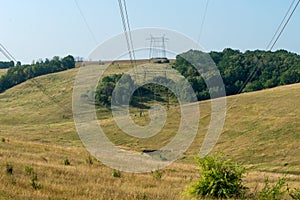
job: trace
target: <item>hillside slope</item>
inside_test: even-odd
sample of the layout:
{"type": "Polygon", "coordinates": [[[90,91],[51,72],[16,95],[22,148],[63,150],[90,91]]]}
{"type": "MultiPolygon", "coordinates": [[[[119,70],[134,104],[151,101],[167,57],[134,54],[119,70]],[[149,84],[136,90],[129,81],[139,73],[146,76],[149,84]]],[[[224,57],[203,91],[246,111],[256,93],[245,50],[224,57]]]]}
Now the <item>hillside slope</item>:
{"type": "MultiPolygon", "coordinates": [[[[72,117],[71,105],[72,87],[78,68],[66,71],[39,77],[32,81],[27,81],[0,94],[0,135],[5,141],[0,142],[0,199],[31,199],[52,198],[56,199],[69,198],[83,199],[88,198],[104,198],[110,195],[113,200],[122,197],[129,199],[139,199],[144,196],[150,199],[176,199],[180,197],[180,193],[195,175],[193,155],[198,154],[199,149],[209,122],[209,101],[200,102],[201,116],[199,133],[184,157],[179,160],[163,171],[163,177],[161,181],[154,180],[151,174],[122,174],[122,179],[117,179],[111,176],[112,170],[93,159],[93,165],[87,164],[88,152],[83,148],[75,129],[72,117]],[[32,166],[36,171],[39,177],[38,181],[43,187],[39,190],[34,190],[30,185],[30,177],[26,176],[24,172],[25,166],[32,166]],[[12,178],[4,173],[7,162],[14,167],[14,174],[12,178]],[[63,161],[67,157],[71,162],[71,166],[64,166],[63,161]]],[[[262,173],[272,172],[292,174],[297,185],[298,176],[300,171],[300,101],[300,84],[294,84],[261,91],[232,96],[228,98],[228,113],[223,133],[213,151],[217,152],[222,151],[227,156],[246,165],[252,169],[246,180],[252,185],[263,181],[262,173]]],[[[175,122],[179,115],[175,109],[168,111],[171,113],[169,121],[171,125],[162,133],[147,140],[136,140],[124,135],[114,134],[118,132],[110,118],[99,121],[108,133],[108,137],[119,146],[140,150],[144,148],[157,148],[163,145],[172,138],[176,126],[175,122]]]]}
{"type": "Polygon", "coordinates": [[[6,73],[8,69],[0,69],[0,77],[6,73]]]}

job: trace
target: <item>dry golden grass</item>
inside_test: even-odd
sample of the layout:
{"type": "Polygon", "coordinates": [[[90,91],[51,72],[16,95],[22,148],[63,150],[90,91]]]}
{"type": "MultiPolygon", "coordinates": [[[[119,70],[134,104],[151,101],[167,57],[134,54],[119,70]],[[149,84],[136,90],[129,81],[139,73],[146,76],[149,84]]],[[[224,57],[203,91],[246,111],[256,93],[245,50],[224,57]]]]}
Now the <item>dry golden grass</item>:
{"type": "Polygon", "coordinates": [[[8,69],[0,69],[0,77],[6,73],[8,69]]]}
{"type": "MultiPolygon", "coordinates": [[[[71,107],[72,85],[78,68],[66,71],[36,78],[37,81],[28,81],[13,88],[0,95],[0,199],[180,199],[184,198],[181,194],[187,184],[198,177],[193,158],[199,151],[210,117],[209,101],[199,103],[201,113],[200,128],[196,138],[184,156],[167,168],[162,170],[162,179],[156,180],[152,174],[137,174],[121,173],[121,178],[116,178],[111,175],[113,170],[93,159],[93,166],[86,162],[89,155],[83,146],[76,132],[72,117],[71,107]],[[24,173],[25,166],[32,166],[38,177],[37,183],[41,185],[41,189],[37,190],[33,189],[30,182],[30,177],[24,173]],[[6,174],[6,164],[13,166],[13,175],[6,174]],[[64,158],[70,159],[71,166],[64,166],[64,158]]],[[[295,84],[262,91],[234,96],[228,98],[228,107],[233,106],[228,112],[224,130],[212,153],[222,151],[227,156],[249,168],[249,172],[245,178],[245,182],[254,192],[261,187],[266,175],[274,179],[285,174],[291,177],[290,184],[294,187],[300,187],[300,147],[300,141],[299,98],[300,84],[295,84]]],[[[169,141],[177,130],[180,113],[176,107],[171,107],[168,113],[168,122],[164,130],[157,135],[146,140],[133,138],[121,133],[116,126],[105,109],[99,109],[101,117],[100,123],[106,131],[109,138],[117,145],[136,150],[149,149],[157,149],[169,141]]],[[[137,122],[146,123],[143,118],[134,117],[134,114],[139,111],[133,109],[133,116],[137,122]]],[[[106,74],[121,72],[116,67],[112,66],[106,74]]],[[[122,70],[126,71],[131,67],[124,65],[122,70]]]]}
{"type": "Polygon", "coordinates": [[[121,178],[115,178],[111,175],[113,170],[104,166],[95,160],[93,165],[87,164],[88,153],[81,147],[70,147],[70,148],[31,142],[23,142],[11,140],[2,144],[1,145],[2,162],[0,180],[1,178],[0,191],[3,191],[3,197],[7,196],[16,199],[45,199],[49,198],[54,199],[141,199],[145,197],[148,199],[175,199],[179,196],[182,189],[193,177],[193,171],[189,170],[190,166],[178,165],[172,169],[163,169],[163,176],[161,180],[157,180],[150,174],[133,174],[121,173],[121,178]],[[33,167],[39,177],[37,183],[43,187],[39,190],[34,190],[30,184],[30,176],[26,175],[24,170],[25,166],[29,166],[33,167]],[[5,163],[8,163],[14,167],[14,171],[12,176],[5,173],[5,163]],[[66,157],[70,160],[71,166],[65,166],[63,161],[66,157]],[[16,183],[11,183],[13,178],[16,183]],[[185,176],[181,176],[182,172],[184,172],[185,176]]]}

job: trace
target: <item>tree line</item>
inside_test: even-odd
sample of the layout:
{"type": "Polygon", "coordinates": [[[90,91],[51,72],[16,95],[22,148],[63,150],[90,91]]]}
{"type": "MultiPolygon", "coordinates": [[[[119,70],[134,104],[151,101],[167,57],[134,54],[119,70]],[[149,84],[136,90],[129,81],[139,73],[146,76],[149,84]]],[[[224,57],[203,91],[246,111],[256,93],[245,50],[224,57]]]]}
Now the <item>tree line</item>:
{"type": "Polygon", "coordinates": [[[210,65],[214,62],[218,69],[224,82],[226,93],[228,95],[233,95],[242,92],[250,92],[283,85],[296,83],[300,82],[300,56],[294,53],[289,52],[285,50],[279,50],[274,52],[257,50],[253,51],[247,51],[243,53],[238,50],[228,48],[220,52],[215,52],[205,53],[198,51],[191,50],[187,52],[177,56],[172,68],[176,69],[188,79],[197,95],[198,100],[210,99],[210,97],[208,89],[204,80],[200,73],[203,68],[202,64],[206,62],[203,56],[204,53],[210,56],[213,62],[206,65],[210,65]],[[199,62],[201,66],[194,66],[198,64],[199,62]],[[198,71],[194,68],[200,69],[198,71]],[[193,65],[189,62],[192,61],[193,65]]]}
{"type": "MultiPolygon", "coordinates": [[[[130,75],[126,74],[113,74],[103,77],[103,78],[96,87],[95,96],[96,103],[99,105],[110,106],[111,104],[113,92],[115,89],[115,95],[113,101],[113,105],[125,105],[129,103],[131,106],[143,108],[147,108],[146,102],[155,100],[163,102],[167,102],[168,98],[173,98],[174,95],[171,90],[161,85],[150,83],[144,85],[140,87],[135,82],[130,75]]],[[[160,76],[158,77],[154,77],[155,82],[159,83],[176,84],[172,80],[165,77],[160,76]]],[[[180,86],[178,85],[178,91],[180,86]]]]}
{"type": "Polygon", "coordinates": [[[7,62],[3,61],[0,61],[0,69],[6,69],[14,66],[16,64],[12,61],[7,62]]]}
{"type": "Polygon", "coordinates": [[[8,89],[29,79],[39,76],[47,74],[61,71],[73,68],[75,67],[75,61],[73,56],[69,55],[61,59],[57,56],[53,57],[51,60],[47,59],[44,61],[41,60],[30,65],[18,65],[10,67],[9,68],[6,74],[0,77],[0,92],[3,92],[8,89]]]}
{"type": "MultiPolygon", "coordinates": [[[[226,92],[226,95],[233,95],[242,92],[246,92],[255,91],[263,89],[275,87],[281,85],[291,84],[300,82],[300,56],[294,53],[291,53],[285,50],[279,50],[275,52],[258,50],[252,51],[247,51],[243,53],[238,50],[228,48],[220,52],[213,51],[208,53],[192,50],[176,56],[176,60],[171,66],[180,72],[188,81],[192,87],[196,95],[198,100],[203,100],[211,98],[210,94],[221,89],[218,85],[214,85],[214,80],[209,80],[212,84],[212,88],[208,89],[206,83],[207,79],[214,79],[218,70],[223,80],[226,92]],[[206,81],[203,77],[204,74],[206,81]]],[[[136,105],[139,100],[138,95],[142,97],[140,101],[146,101],[150,99],[154,99],[162,101],[166,101],[166,96],[169,98],[175,98],[175,95],[168,89],[162,86],[158,86],[154,84],[148,84],[141,87],[133,93],[131,103],[136,105]]],[[[122,75],[120,74],[115,74],[104,77],[98,84],[95,95],[97,103],[103,105],[110,105],[112,94],[115,87],[122,75]]],[[[117,97],[120,104],[125,103],[121,100],[127,98],[129,89],[136,85],[129,75],[126,75],[122,82],[123,86],[119,88],[118,94],[122,96],[117,97]]],[[[174,84],[176,93],[183,98],[190,98],[188,87],[184,81],[180,81],[174,84]]],[[[161,79],[157,82],[162,82],[166,81],[172,84],[172,80],[165,77],[156,77],[156,79],[161,79]]],[[[192,99],[187,99],[188,103],[192,99]]]]}

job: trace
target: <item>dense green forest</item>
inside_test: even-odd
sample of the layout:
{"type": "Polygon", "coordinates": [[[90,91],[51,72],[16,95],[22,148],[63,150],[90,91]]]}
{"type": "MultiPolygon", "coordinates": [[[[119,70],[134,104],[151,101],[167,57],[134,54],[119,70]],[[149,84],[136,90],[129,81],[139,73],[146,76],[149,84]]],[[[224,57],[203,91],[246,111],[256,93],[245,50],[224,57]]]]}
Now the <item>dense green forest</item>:
{"type": "Polygon", "coordinates": [[[13,61],[6,62],[4,61],[0,61],[0,69],[6,69],[14,66],[15,65],[13,61]]]}
{"type": "MultiPolygon", "coordinates": [[[[210,66],[215,63],[222,77],[227,95],[233,95],[242,92],[248,92],[289,84],[300,82],[300,56],[296,54],[281,50],[275,52],[255,50],[257,51],[247,51],[243,53],[237,50],[233,50],[228,48],[220,52],[213,52],[207,53],[191,50],[176,57],[176,61],[172,65],[172,67],[179,71],[191,84],[197,96],[198,100],[210,99],[210,95],[205,82],[199,71],[208,71],[210,66]],[[186,60],[192,61],[194,65],[193,65],[186,60]],[[206,66],[202,66],[204,62],[206,66]],[[197,67],[198,71],[193,67],[197,67]],[[209,57],[210,61],[207,61],[209,57]],[[198,62],[199,66],[196,66],[198,62]]],[[[110,75],[102,79],[99,84],[96,91],[96,101],[100,104],[109,105],[110,103],[113,90],[121,75],[110,75]]],[[[170,91],[162,86],[154,86],[154,84],[149,84],[142,87],[133,94],[133,100],[136,99],[138,95],[145,97],[151,95],[153,100],[155,98],[166,101],[166,98],[160,98],[163,97],[173,98],[174,96],[170,91]]],[[[186,88],[183,84],[176,84],[176,91],[183,96],[186,88]]],[[[130,77],[126,77],[132,88],[135,84],[130,77]]],[[[164,81],[173,81],[163,77],[157,77],[164,81]]],[[[125,95],[126,88],[121,93],[125,95]]],[[[213,78],[215,76],[209,76],[213,78]]]]}
{"type": "Polygon", "coordinates": [[[47,74],[61,71],[75,67],[75,61],[73,57],[74,56],[69,55],[61,59],[60,58],[56,56],[51,60],[46,59],[45,61],[36,62],[36,63],[29,65],[18,65],[9,68],[6,74],[0,77],[0,92],[2,92],[10,88],[27,80],[38,76],[47,74]]]}
{"type": "MultiPolygon", "coordinates": [[[[233,95],[242,92],[246,92],[255,91],[263,89],[275,87],[281,85],[291,84],[300,82],[300,56],[296,54],[288,52],[284,50],[279,50],[275,52],[257,50],[255,51],[247,51],[243,53],[237,50],[233,50],[228,48],[220,52],[210,52],[209,54],[212,59],[218,68],[222,77],[225,87],[227,95],[233,95]]],[[[203,52],[191,50],[183,54],[177,56],[173,67],[186,77],[192,85],[196,93],[199,100],[207,99],[210,98],[206,85],[203,79],[197,71],[185,58],[190,58],[187,60],[193,60],[193,63],[201,63],[201,60],[203,52]]],[[[197,68],[201,71],[201,67],[193,65],[197,68]]]]}

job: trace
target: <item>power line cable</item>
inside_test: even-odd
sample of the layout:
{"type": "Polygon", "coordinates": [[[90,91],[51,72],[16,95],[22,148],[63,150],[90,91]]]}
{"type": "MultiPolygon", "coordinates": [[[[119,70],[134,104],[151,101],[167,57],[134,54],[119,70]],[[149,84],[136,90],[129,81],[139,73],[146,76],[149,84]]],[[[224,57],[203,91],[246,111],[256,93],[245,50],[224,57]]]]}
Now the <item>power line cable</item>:
{"type": "Polygon", "coordinates": [[[86,18],[81,8],[80,7],[80,6],[77,0],[74,0],[75,3],[77,8],[78,8],[78,10],[88,30],[92,38],[97,45],[98,43],[98,42],[95,35],[92,30],[88,23],[86,18]]]}
{"type": "Polygon", "coordinates": [[[14,61],[17,62],[17,61],[13,55],[0,43],[0,50],[6,58],[10,60],[10,61],[14,61]]]}
{"type": "Polygon", "coordinates": [[[276,39],[273,43],[270,49],[270,51],[272,50],[275,45],[285,29],[290,20],[294,13],[300,2],[300,0],[298,0],[298,1],[293,10],[289,16],[287,20],[279,33],[276,39]]]}
{"type": "Polygon", "coordinates": [[[129,18],[127,10],[126,2],[127,1],[123,0],[124,4],[125,13],[127,22],[127,25],[129,36],[131,46],[132,54],[134,61],[135,63],[136,61],[135,52],[133,43],[131,31],[129,18]]]}
{"type": "Polygon", "coordinates": [[[123,2],[122,4],[122,0],[118,0],[120,11],[121,18],[122,20],[123,30],[124,32],[127,45],[127,47],[130,59],[131,64],[135,69],[136,64],[136,60],[134,47],[132,37],[130,25],[129,21],[129,17],[127,9],[126,2],[127,1],[123,0],[123,2]]]}
{"type": "MultiPolygon", "coordinates": [[[[288,20],[285,23],[276,39],[273,43],[270,49],[270,51],[271,51],[281,35],[286,27],[286,26],[290,20],[296,9],[299,4],[300,0],[298,0],[298,1],[294,8],[292,12],[289,16],[288,20]]],[[[240,89],[238,93],[238,94],[242,92],[242,91],[246,85],[248,83],[253,79],[253,75],[256,73],[258,66],[259,59],[257,59],[257,62],[254,69],[250,74],[240,89]]],[[[289,9],[290,11],[290,8],[289,9]]]]}
{"type": "Polygon", "coordinates": [[[277,29],[272,38],[268,44],[266,49],[270,49],[269,48],[274,40],[279,31],[283,24],[286,19],[286,18],[290,12],[294,3],[296,0],[293,0],[289,8],[281,22],[277,29]]]}
{"type": "MultiPolygon", "coordinates": [[[[32,83],[36,85],[39,90],[51,101],[62,109],[63,111],[68,112],[71,110],[69,109],[64,106],[47,92],[47,90],[36,78],[32,78],[30,79],[29,79],[32,83]]],[[[98,44],[98,42],[95,36],[86,19],[77,1],[78,0],[74,0],[77,7],[81,16],[83,19],[95,43],[98,44]]],[[[13,60],[17,62],[16,60],[2,44],[0,44],[0,50],[9,60],[13,60]]]]}
{"type": "Polygon", "coordinates": [[[198,38],[198,43],[200,43],[200,40],[202,35],[204,24],[206,17],[208,9],[209,1],[211,0],[207,0],[206,3],[205,9],[204,12],[202,19],[201,26],[200,25],[200,30],[198,38]]]}
{"type": "MultiPolygon", "coordinates": [[[[47,94],[47,90],[35,77],[28,80],[31,81],[47,98],[63,110],[66,111],[70,111],[70,109],[68,109],[63,106],[54,98],[48,93],[47,94]]],[[[17,61],[13,55],[1,44],[0,45],[0,50],[8,59],[12,61],[13,59],[16,63],[17,61]]]]}
{"type": "Polygon", "coordinates": [[[127,24],[124,14],[124,12],[123,5],[121,0],[118,0],[120,11],[120,12],[122,23],[124,33],[127,45],[127,48],[129,55],[132,66],[133,64],[133,58],[131,52],[131,47],[129,39],[130,41],[130,39],[128,35],[127,26],[128,28],[127,24]]]}
{"type": "Polygon", "coordinates": [[[7,53],[1,48],[0,49],[1,53],[10,61],[11,61],[11,59],[7,53]]]}
{"type": "MultiPolygon", "coordinates": [[[[275,45],[285,29],[287,25],[294,13],[300,2],[300,0],[298,0],[297,4],[295,5],[293,10],[290,14],[287,20],[276,38],[276,39],[271,46],[272,47],[268,50],[271,51],[275,45]]],[[[246,85],[253,79],[255,73],[257,72],[258,68],[259,60],[260,62],[261,58],[258,58],[254,68],[253,70],[247,78],[246,80],[241,87],[237,94],[240,94],[243,90],[246,85]]],[[[232,108],[238,99],[238,97],[230,106],[228,109],[229,111],[232,108]]],[[[294,3],[293,1],[292,6],[294,3]]],[[[268,48],[267,46],[266,50],[268,48]]],[[[290,12],[290,7],[289,10],[290,12]]],[[[277,30],[276,32],[278,32],[277,30]]]]}
{"type": "MultiPolygon", "coordinates": [[[[123,0],[123,2],[122,4],[122,0],[118,0],[119,7],[120,9],[120,13],[122,21],[123,28],[127,45],[127,47],[129,54],[131,65],[132,65],[136,81],[138,78],[136,71],[136,60],[135,53],[132,36],[131,34],[131,30],[129,21],[129,17],[125,0],[123,0]]],[[[141,93],[140,88],[137,88],[137,91],[140,102],[142,98],[141,96],[141,93]]],[[[140,108],[140,116],[142,116],[143,110],[142,112],[142,108],[140,108]]]]}
{"type": "Polygon", "coordinates": [[[46,87],[45,87],[40,83],[41,82],[37,80],[36,77],[35,78],[29,79],[33,84],[35,84],[38,89],[51,101],[55,104],[62,110],[65,112],[68,112],[73,110],[67,108],[58,101],[48,93],[46,87]]]}

